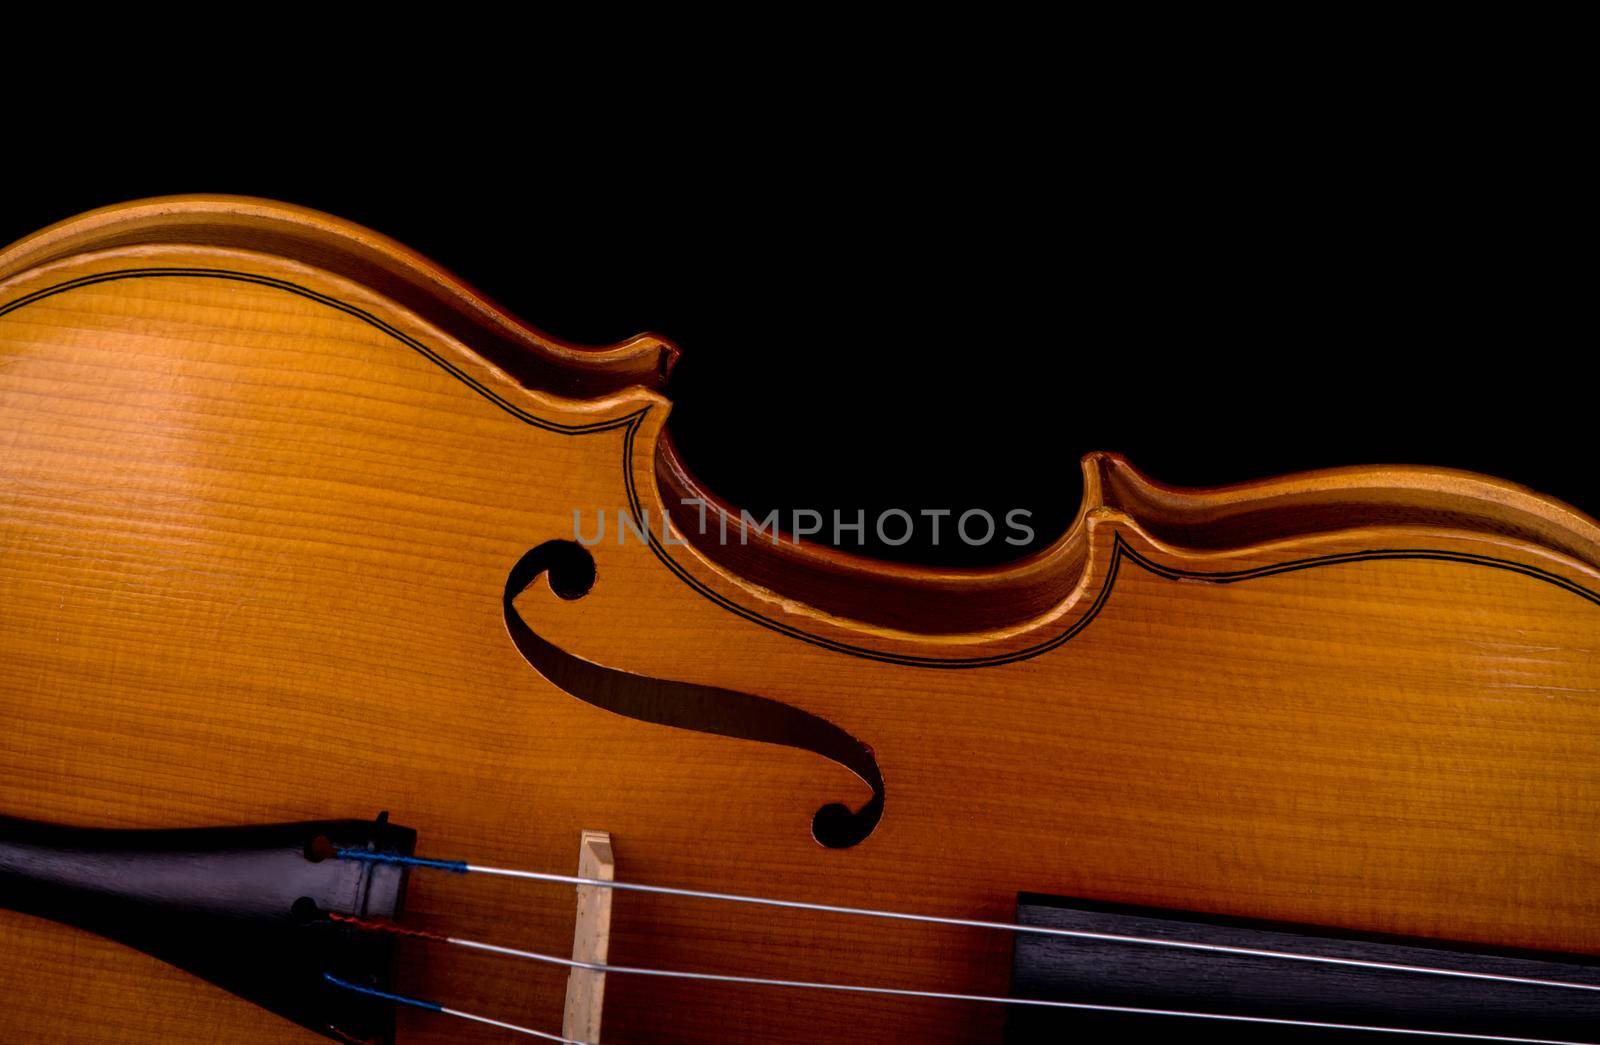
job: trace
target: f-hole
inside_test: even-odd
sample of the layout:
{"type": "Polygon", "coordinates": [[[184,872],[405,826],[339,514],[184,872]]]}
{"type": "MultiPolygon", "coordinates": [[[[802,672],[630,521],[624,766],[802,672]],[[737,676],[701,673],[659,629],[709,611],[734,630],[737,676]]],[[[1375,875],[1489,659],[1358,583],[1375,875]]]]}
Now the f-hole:
{"type": "Polygon", "coordinates": [[[544,574],[552,591],[563,600],[578,601],[588,594],[597,579],[594,559],[581,545],[565,539],[541,544],[522,557],[508,575],[502,609],[509,636],[525,660],[552,684],[591,705],[648,723],[790,747],[815,753],[850,770],[872,789],[872,797],[858,810],[836,802],[821,807],[812,818],[812,835],[822,845],[837,849],[856,845],[870,835],[882,817],[885,797],[882,773],[869,747],[835,724],[782,702],[731,690],[638,675],[598,665],[568,653],[534,633],[516,612],[513,600],[544,574]]]}

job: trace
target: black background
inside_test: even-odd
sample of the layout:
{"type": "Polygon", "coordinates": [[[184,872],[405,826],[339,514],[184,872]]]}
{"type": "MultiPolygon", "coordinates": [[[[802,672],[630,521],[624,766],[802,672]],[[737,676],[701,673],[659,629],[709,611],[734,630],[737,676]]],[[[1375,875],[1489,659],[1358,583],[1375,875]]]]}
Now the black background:
{"type": "MultiPolygon", "coordinates": [[[[690,466],[713,490],[752,510],[930,508],[1030,509],[1041,543],[1065,528],[1079,503],[1078,457],[1090,449],[1120,450],[1155,479],[1204,485],[1348,463],[1425,463],[1496,473],[1600,513],[1589,457],[1591,325],[1576,250],[1586,250],[1572,126],[1549,107],[1495,96],[1427,97],[1345,92],[1336,96],[1165,97],[1137,111],[1063,104],[956,104],[730,124],[690,135],[666,113],[619,130],[541,122],[524,136],[499,126],[500,144],[410,127],[259,138],[197,123],[124,128],[89,154],[48,152],[17,170],[0,221],[5,241],[92,206],[170,192],[231,192],[274,197],[332,212],[385,232],[443,263],[532,323],[567,339],[607,343],[647,329],[673,338],[685,354],[671,386],[673,432],[690,466]]],[[[869,554],[961,565],[998,561],[1028,550],[917,541],[898,549],[869,544],[869,554]]]]}

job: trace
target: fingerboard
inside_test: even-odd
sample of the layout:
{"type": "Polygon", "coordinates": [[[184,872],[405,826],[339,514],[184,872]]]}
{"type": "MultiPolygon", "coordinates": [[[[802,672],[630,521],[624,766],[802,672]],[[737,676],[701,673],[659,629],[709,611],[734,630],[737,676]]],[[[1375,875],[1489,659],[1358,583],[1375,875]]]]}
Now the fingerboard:
{"type": "MultiPolygon", "coordinates": [[[[1109,941],[1017,934],[1013,954],[1012,995],[1101,1005],[1311,1022],[1600,1043],[1600,991],[1443,976],[1429,973],[1109,941]]],[[[1329,930],[1021,894],[1017,909],[1018,923],[1156,939],[1600,986],[1600,967],[1589,957],[1475,949],[1432,940],[1348,935],[1329,930]]],[[[1027,1042],[1092,1033],[1108,1034],[1144,1030],[1177,1042],[1362,1042],[1450,1040],[1410,1033],[1393,1034],[1179,1017],[1013,1007],[1008,1017],[1007,1041],[1027,1042]]]]}

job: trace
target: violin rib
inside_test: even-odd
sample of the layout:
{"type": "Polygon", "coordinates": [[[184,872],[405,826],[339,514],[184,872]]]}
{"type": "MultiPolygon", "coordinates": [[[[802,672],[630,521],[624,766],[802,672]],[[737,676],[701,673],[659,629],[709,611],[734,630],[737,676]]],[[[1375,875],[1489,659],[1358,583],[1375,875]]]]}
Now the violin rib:
{"type": "Polygon", "coordinates": [[[644,333],[612,346],[585,346],[555,338],[514,317],[465,282],[410,249],[374,231],[325,213],[275,201],[227,195],[191,195],[156,198],[106,207],[59,222],[0,251],[0,280],[73,257],[112,250],[132,259],[171,246],[218,247],[293,259],[374,289],[456,337],[530,387],[578,398],[599,396],[635,385],[660,390],[679,352],[674,345],[659,336],[644,333]]]}
{"type": "Polygon", "coordinates": [[[1019,562],[991,568],[959,569],[890,564],[786,536],[780,541],[720,542],[721,532],[738,533],[741,511],[696,481],[665,435],[657,457],[657,478],[678,528],[702,555],[754,585],[827,614],[927,636],[1017,627],[1059,608],[1078,593],[1088,551],[1088,519],[1121,516],[1127,526],[1174,549],[1239,551],[1254,545],[1358,531],[1403,528],[1521,541],[1532,552],[1556,552],[1578,568],[1600,569],[1600,524],[1576,509],[1517,484],[1468,472],[1436,467],[1364,466],[1333,469],[1201,490],[1163,485],[1139,472],[1120,454],[1094,452],[1081,461],[1084,494],[1076,520],[1057,541],[1019,562]],[[703,527],[699,515],[702,501],[708,514],[703,527]]]}

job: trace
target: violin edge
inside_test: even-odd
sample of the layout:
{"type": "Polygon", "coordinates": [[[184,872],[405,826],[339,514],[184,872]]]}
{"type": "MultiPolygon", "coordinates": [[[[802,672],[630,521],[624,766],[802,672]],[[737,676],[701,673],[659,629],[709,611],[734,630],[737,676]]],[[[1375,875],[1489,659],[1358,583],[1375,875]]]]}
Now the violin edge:
{"type": "MultiPolygon", "coordinates": [[[[1571,506],[1504,479],[1433,466],[1356,465],[1207,488],[1181,488],[1147,477],[1119,454],[1098,451],[1082,458],[1083,494],[1075,519],[1060,536],[1026,557],[987,568],[934,567],[888,562],[783,535],[779,541],[720,544],[708,538],[725,518],[737,525],[740,511],[711,491],[687,469],[659,418],[642,431],[639,491],[670,517],[696,559],[745,597],[777,602],[851,631],[885,629],[924,638],[1018,630],[1058,612],[1080,595],[1090,556],[1090,516],[1118,515],[1146,538],[1177,553],[1238,552],[1283,540],[1393,526],[1423,527],[1458,536],[1511,539],[1563,557],[1576,568],[1600,580],[1600,523],[1571,506]],[[704,501],[710,525],[700,534],[698,511],[682,502],[704,501]]],[[[242,196],[184,195],[133,201],[93,210],[47,227],[0,251],[0,282],[42,267],[97,252],[192,246],[244,249],[317,268],[389,298],[530,390],[573,401],[591,401],[639,390],[666,406],[661,390],[679,353],[670,341],[646,333],[608,347],[579,346],[543,334],[412,249],[355,223],[295,205],[242,196]]]]}
{"type": "Polygon", "coordinates": [[[601,398],[634,386],[660,392],[680,354],[676,345],[662,336],[643,332],[611,345],[586,345],[557,338],[528,323],[455,274],[398,241],[356,223],[307,207],[262,198],[221,194],[190,194],[146,198],[110,205],[68,217],[0,249],[0,282],[66,258],[110,249],[161,246],[198,246],[253,250],[306,264],[381,292],[472,348],[527,388],[576,399],[601,398]]]}
{"type": "Polygon", "coordinates": [[[1567,503],[1504,479],[1451,468],[1413,465],[1352,465],[1212,487],[1184,487],[1163,483],[1144,474],[1121,454],[1097,450],[1082,457],[1083,497],[1072,524],[1053,541],[1025,557],[993,567],[935,567],[886,562],[785,535],[779,541],[723,542],[714,539],[723,522],[737,528],[740,511],[696,481],[664,433],[656,457],[656,480],[669,516],[699,557],[731,577],[842,620],[927,638],[1014,630],[1056,613],[1080,597],[1091,554],[1090,520],[1115,521],[1173,557],[1201,562],[1220,554],[1240,555],[1270,546],[1304,544],[1326,536],[1369,534],[1376,547],[1394,542],[1396,531],[1431,531],[1445,541],[1463,538],[1515,543],[1553,556],[1600,582],[1600,523],[1567,503]],[[708,522],[702,535],[698,515],[698,501],[705,501],[708,522]],[[686,499],[696,504],[691,510],[673,507],[686,499]]]}

